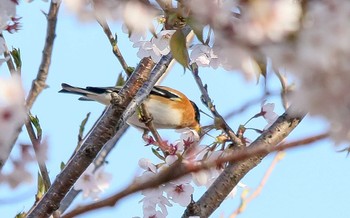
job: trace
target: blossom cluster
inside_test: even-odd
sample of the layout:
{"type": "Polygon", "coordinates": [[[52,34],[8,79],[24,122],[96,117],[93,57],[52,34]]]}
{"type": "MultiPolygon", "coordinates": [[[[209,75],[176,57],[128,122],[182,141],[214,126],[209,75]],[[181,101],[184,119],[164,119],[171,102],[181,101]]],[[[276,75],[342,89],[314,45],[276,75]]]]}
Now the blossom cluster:
{"type": "Polygon", "coordinates": [[[11,26],[11,22],[15,22],[14,20],[16,16],[16,6],[18,5],[18,1],[14,0],[4,0],[0,2],[0,32],[7,29],[11,26]]]}
{"type": "Polygon", "coordinates": [[[35,164],[40,158],[40,161],[47,161],[47,155],[48,145],[46,141],[38,145],[34,156],[33,151],[33,146],[29,145],[22,144],[18,145],[20,150],[18,158],[11,158],[10,163],[11,161],[11,166],[9,171],[3,170],[0,174],[0,184],[8,184],[11,188],[15,189],[17,187],[22,184],[29,183],[33,182],[33,175],[29,168],[30,168],[30,165],[35,164]]]}
{"type": "MultiPolygon", "coordinates": [[[[0,78],[0,160],[5,161],[14,143],[19,131],[21,127],[24,123],[27,115],[26,110],[24,103],[24,90],[23,90],[20,78],[14,75],[14,76],[8,79],[0,78]]],[[[13,172],[6,174],[0,175],[0,182],[4,182],[10,184],[11,187],[16,187],[21,181],[21,177],[29,173],[26,167],[28,162],[32,162],[34,159],[28,151],[27,146],[22,146],[21,153],[22,157],[17,160],[12,160],[14,168],[13,172]]],[[[31,178],[30,176],[25,178],[31,178]]]]}
{"type": "Polygon", "coordinates": [[[14,76],[8,79],[0,78],[0,146],[0,159],[5,158],[1,155],[5,155],[9,153],[8,151],[14,142],[17,133],[24,122],[26,117],[26,109],[24,103],[24,91],[19,77],[14,76]]]}
{"type": "MultiPolygon", "coordinates": [[[[345,21],[349,19],[350,9],[350,3],[345,0],[310,1],[302,7],[300,1],[290,0],[247,1],[243,2],[228,1],[216,0],[189,0],[184,4],[191,9],[191,14],[195,19],[213,31],[203,31],[208,35],[204,43],[193,43],[190,47],[190,63],[195,63],[201,67],[210,67],[216,69],[220,66],[226,70],[241,70],[247,78],[254,78],[263,71],[259,63],[265,62],[267,57],[271,59],[275,69],[282,68],[295,76],[297,87],[291,96],[290,100],[312,115],[317,115],[326,118],[332,126],[330,130],[335,141],[340,142],[350,140],[350,122],[345,118],[349,113],[350,98],[343,93],[347,93],[349,77],[348,71],[349,45],[350,32],[345,21]]],[[[139,47],[138,57],[150,56],[154,61],[158,61],[162,55],[167,54],[170,50],[168,45],[172,30],[166,30],[159,33],[150,40],[146,40],[135,42],[134,47],[139,47]]],[[[150,24],[156,17],[146,16],[150,24]]]]}
{"type": "Polygon", "coordinates": [[[301,108],[313,115],[321,116],[329,121],[331,134],[335,142],[350,142],[350,120],[346,118],[350,115],[350,98],[347,94],[349,90],[350,74],[349,75],[350,67],[349,61],[350,55],[350,30],[346,21],[350,18],[350,2],[345,0],[330,0],[328,1],[314,1],[309,4],[303,27],[300,31],[298,38],[290,45],[279,48],[274,55],[281,66],[287,66],[289,71],[293,73],[298,79],[298,86],[292,97],[293,101],[301,108]]]}
{"type": "MultiPolygon", "coordinates": [[[[194,190],[194,185],[199,186],[204,186],[208,188],[211,185],[224,169],[224,164],[218,164],[216,168],[201,171],[192,173],[154,188],[142,191],[143,198],[141,201],[143,204],[143,218],[157,217],[158,218],[167,217],[168,214],[167,207],[171,207],[174,203],[184,207],[190,204],[194,190]]],[[[207,147],[199,146],[199,137],[196,131],[190,130],[185,130],[181,135],[180,139],[176,141],[171,145],[174,149],[173,153],[166,156],[164,160],[157,164],[153,164],[150,160],[144,158],[139,161],[139,166],[145,171],[137,179],[137,181],[148,181],[149,179],[156,178],[158,174],[170,167],[178,161],[180,161],[185,164],[194,164],[198,161],[206,160],[207,161],[214,161],[225,155],[225,151],[212,151],[207,147]]],[[[229,196],[234,196],[236,192],[236,188],[234,188],[229,196]]],[[[239,187],[244,187],[240,183],[239,187]]]]}

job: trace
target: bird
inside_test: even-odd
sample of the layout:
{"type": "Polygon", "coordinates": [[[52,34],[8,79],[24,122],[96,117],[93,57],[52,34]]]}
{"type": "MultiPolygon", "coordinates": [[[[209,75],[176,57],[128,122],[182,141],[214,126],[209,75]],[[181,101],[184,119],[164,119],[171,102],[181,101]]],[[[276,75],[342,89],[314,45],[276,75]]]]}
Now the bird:
{"type": "MultiPolygon", "coordinates": [[[[179,129],[188,128],[194,130],[199,134],[201,130],[200,121],[200,113],[199,109],[195,103],[187,98],[184,94],[177,90],[164,86],[154,86],[147,98],[143,102],[149,114],[151,115],[153,124],[156,129],[179,129]]],[[[96,101],[105,105],[111,104],[112,97],[111,92],[117,92],[122,88],[117,86],[113,87],[93,87],[89,86],[85,88],[77,87],[65,83],[61,83],[62,89],[58,92],[63,93],[69,93],[83,96],[79,98],[79,100],[88,101],[96,101]]],[[[140,121],[138,113],[135,112],[127,121],[128,124],[141,129],[144,130],[144,136],[148,130],[148,129],[144,123],[140,121]]]]}

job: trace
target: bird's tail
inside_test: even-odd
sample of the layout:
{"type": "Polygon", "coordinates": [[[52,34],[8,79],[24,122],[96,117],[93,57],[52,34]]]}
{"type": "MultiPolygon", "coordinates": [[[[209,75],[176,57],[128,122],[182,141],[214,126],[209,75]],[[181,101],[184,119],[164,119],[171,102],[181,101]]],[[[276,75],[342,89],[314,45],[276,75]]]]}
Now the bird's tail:
{"type": "Polygon", "coordinates": [[[63,89],[58,92],[61,93],[67,93],[80,95],[83,96],[79,98],[79,100],[90,101],[96,101],[106,105],[110,104],[111,98],[111,92],[117,90],[117,88],[115,87],[87,87],[85,88],[75,87],[65,83],[61,83],[62,88],[63,89]]]}
{"type": "Polygon", "coordinates": [[[71,86],[71,85],[64,83],[62,83],[61,86],[62,86],[62,90],[59,91],[59,93],[67,93],[76,94],[80,95],[85,96],[88,94],[91,94],[91,92],[83,88],[71,86]]]}

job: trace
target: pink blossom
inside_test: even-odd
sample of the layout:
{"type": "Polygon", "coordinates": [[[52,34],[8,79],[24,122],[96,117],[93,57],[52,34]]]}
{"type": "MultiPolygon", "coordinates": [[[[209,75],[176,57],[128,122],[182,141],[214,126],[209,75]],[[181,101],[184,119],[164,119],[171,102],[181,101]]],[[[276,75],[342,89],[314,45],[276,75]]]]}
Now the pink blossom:
{"type": "Polygon", "coordinates": [[[141,159],[140,159],[138,163],[141,168],[145,170],[150,171],[154,173],[158,172],[157,171],[157,170],[156,166],[152,163],[151,162],[149,159],[143,158],[141,159]]]}
{"type": "Polygon", "coordinates": [[[23,125],[26,117],[26,109],[24,103],[24,92],[21,84],[20,77],[14,76],[8,79],[4,79],[0,78],[0,144],[3,146],[0,146],[0,159],[3,159],[8,152],[9,147],[13,141],[19,128],[23,125]]]}
{"type": "Polygon", "coordinates": [[[123,19],[125,24],[128,29],[132,34],[141,35],[141,36],[146,34],[145,33],[149,30],[154,30],[154,27],[152,23],[157,14],[155,10],[150,7],[148,7],[144,4],[137,1],[126,1],[126,2],[123,9],[123,19]]]}
{"type": "Polygon", "coordinates": [[[83,192],[83,197],[86,198],[90,197],[91,198],[95,200],[99,198],[100,193],[104,192],[109,186],[110,184],[111,178],[111,174],[104,172],[103,166],[102,166],[95,170],[95,168],[94,164],[91,164],[80,177],[76,183],[75,182],[74,189],[77,190],[82,190],[83,192]]]}
{"type": "Polygon", "coordinates": [[[10,185],[10,187],[14,189],[15,188],[21,184],[24,183],[31,183],[33,179],[33,178],[31,174],[27,168],[27,162],[15,161],[13,161],[14,168],[13,169],[10,173],[6,174],[2,174],[2,180],[10,185]]]}
{"type": "Polygon", "coordinates": [[[187,206],[191,201],[191,197],[194,191],[193,187],[190,183],[192,179],[193,178],[189,175],[180,178],[176,180],[170,182],[166,184],[164,190],[167,194],[168,198],[172,200],[173,202],[177,203],[182,206],[187,206]]]}
{"type": "Polygon", "coordinates": [[[143,209],[144,217],[151,217],[157,214],[159,216],[163,214],[165,218],[168,214],[166,206],[172,206],[172,205],[167,198],[163,196],[163,186],[160,186],[160,187],[152,189],[147,189],[142,191],[142,195],[146,196],[140,201],[143,202],[143,209]],[[157,211],[157,207],[159,207],[161,211],[157,211]]]}
{"type": "Polygon", "coordinates": [[[215,54],[214,53],[213,49],[207,45],[197,44],[191,48],[192,50],[190,57],[191,60],[190,64],[195,63],[199,66],[202,67],[213,67],[215,70],[218,66],[218,56],[215,54]]]}
{"type": "Polygon", "coordinates": [[[162,55],[167,55],[170,51],[169,43],[172,35],[175,31],[176,30],[164,30],[157,34],[157,38],[153,37],[151,41],[141,41],[134,44],[133,47],[137,48],[138,46],[139,50],[137,54],[138,58],[151,57],[154,62],[158,62],[160,59],[162,55]]]}
{"type": "Polygon", "coordinates": [[[275,104],[273,103],[266,103],[261,107],[261,111],[260,113],[268,123],[266,127],[263,129],[267,129],[268,128],[277,120],[278,116],[274,111],[275,104]]]}
{"type": "Polygon", "coordinates": [[[16,16],[16,7],[18,3],[14,1],[10,0],[1,0],[0,3],[0,30],[3,30],[7,28],[8,24],[8,23],[11,19],[12,18],[16,16]]]}
{"type": "Polygon", "coordinates": [[[238,30],[237,32],[243,39],[248,40],[254,44],[260,43],[264,40],[269,39],[267,40],[278,41],[288,34],[295,31],[299,29],[299,22],[301,14],[301,7],[299,2],[291,0],[266,0],[264,1],[252,1],[247,4],[244,12],[238,26],[238,30]]]}

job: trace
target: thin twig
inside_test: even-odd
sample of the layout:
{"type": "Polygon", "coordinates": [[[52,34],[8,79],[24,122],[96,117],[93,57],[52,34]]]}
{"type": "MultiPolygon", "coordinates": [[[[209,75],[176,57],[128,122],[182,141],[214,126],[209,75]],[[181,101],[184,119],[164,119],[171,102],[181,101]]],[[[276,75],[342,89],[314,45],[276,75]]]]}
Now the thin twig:
{"type": "Polygon", "coordinates": [[[49,217],[53,212],[59,208],[60,204],[64,197],[72,187],[77,180],[92,162],[101,150],[104,145],[119,131],[120,131],[125,122],[121,117],[126,108],[130,103],[142,85],[148,78],[151,71],[154,66],[154,62],[149,58],[143,58],[138,66],[118,94],[112,95],[112,104],[107,109],[97,125],[95,127],[90,133],[80,148],[57,177],[49,189],[38,203],[32,207],[27,216],[28,218],[43,217],[49,217]]]}
{"type": "MultiPolygon", "coordinates": [[[[25,123],[26,128],[30,139],[33,145],[33,149],[34,149],[40,172],[41,175],[44,183],[45,189],[45,191],[48,190],[51,185],[51,181],[50,180],[48,171],[45,163],[42,159],[39,154],[41,152],[39,151],[41,144],[41,137],[36,137],[33,127],[30,122],[28,117],[25,123]]],[[[54,212],[53,214],[53,218],[59,218],[60,216],[61,215],[57,212],[54,212]]]]}
{"type": "Polygon", "coordinates": [[[99,23],[107,37],[112,47],[113,52],[117,58],[125,72],[128,76],[130,76],[132,72],[125,60],[118,46],[116,38],[113,35],[105,19],[101,18],[96,18],[97,22],[99,23]]]}
{"type": "Polygon", "coordinates": [[[247,102],[237,109],[233,110],[224,116],[225,120],[232,118],[232,117],[241,113],[245,111],[251,106],[262,102],[267,96],[264,94],[263,96],[253,99],[247,102]]]}
{"type": "Polygon", "coordinates": [[[210,97],[209,96],[208,92],[202,81],[200,77],[199,78],[198,66],[197,66],[193,64],[192,67],[192,75],[193,75],[202,94],[202,100],[205,104],[207,107],[212,113],[215,118],[215,126],[221,128],[230,138],[238,147],[243,147],[243,143],[241,139],[236,136],[234,132],[229,126],[224,119],[218,112],[210,97]]]}
{"type": "Polygon", "coordinates": [[[170,147],[165,143],[164,142],[156,129],[152,121],[153,119],[152,115],[149,112],[145,104],[141,104],[141,118],[143,122],[155,138],[158,146],[163,152],[164,153],[170,152],[170,147]]]}
{"type": "Polygon", "coordinates": [[[28,119],[25,123],[26,128],[28,133],[28,135],[33,145],[33,146],[38,163],[40,171],[40,173],[43,179],[45,187],[45,191],[46,190],[51,186],[51,184],[47,168],[45,162],[41,161],[42,159],[39,155],[39,150],[38,150],[41,144],[41,138],[37,138],[32,125],[31,124],[29,120],[28,119]]]}
{"type": "Polygon", "coordinates": [[[283,107],[286,108],[284,109],[288,108],[289,105],[287,97],[289,91],[286,79],[280,72],[278,69],[274,69],[274,71],[279,80],[281,84],[282,89],[281,91],[281,95],[283,107]]]}
{"type": "Polygon", "coordinates": [[[298,108],[293,105],[283,114],[266,130],[248,147],[244,149],[233,149],[233,154],[242,154],[246,155],[251,152],[256,155],[249,156],[249,158],[239,161],[230,161],[219,176],[204,194],[200,197],[198,201],[190,204],[185,211],[182,217],[194,216],[195,215],[202,217],[209,217],[220,205],[231,191],[248,172],[255,167],[272,151],[280,149],[283,147],[275,146],[285,139],[299,124],[306,114],[305,112],[298,110],[298,108]],[[246,150],[248,153],[243,152],[246,150]]]}
{"type": "MultiPolygon", "coordinates": [[[[14,135],[13,141],[6,151],[4,151],[3,152],[2,157],[0,160],[0,172],[5,164],[12,150],[20,132],[21,132],[21,128],[19,128],[17,133],[18,134],[14,135]],[[5,153],[6,152],[6,155],[5,153]]],[[[5,49],[4,56],[8,59],[6,62],[11,75],[13,75],[16,71],[12,58],[9,51],[8,51],[5,39],[4,40],[3,34],[0,34],[0,37],[3,38],[4,42],[5,49]]]]}
{"type": "Polygon", "coordinates": [[[259,185],[252,194],[248,197],[247,196],[243,197],[242,198],[242,202],[240,206],[230,215],[230,218],[234,218],[245,210],[247,205],[248,204],[260,194],[271,175],[274,169],[278,162],[282,159],[285,154],[285,152],[283,151],[278,151],[269,167],[265,173],[259,185]]]}
{"type": "MultiPolygon", "coordinates": [[[[1,39],[2,37],[5,43],[4,44],[5,49],[4,53],[4,57],[9,60],[6,61],[6,62],[9,70],[11,74],[13,74],[17,72],[11,56],[10,51],[9,51],[4,37],[2,33],[0,35],[1,39]]],[[[19,75],[21,74],[18,71],[19,75]]]]}
{"type": "Polygon", "coordinates": [[[58,10],[59,12],[60,1],[57,1],[57,3],[53,3],[55,2],[51,0],[49,12],[46,17],[47,19],[47,29],[45,42],[42,59],[37,76],[35,80],[33,80],[32,85],[27,98],[26,101],[27,108],[30,109],[38,96],[43,90],[47,87],[46,82],[48,75],[49,69],[51,62],[54,40],[56,36],[56,29],[58,10]]]}
{"type": "MultiPolygon", "coordinates": [[[[228,162],[236,162],[248,159],[249,158],[261,154],[262,152],[266,152],[266,147],[260,145],[259,147],[252,149],[248,146],[246,149],[237,151],[220,158],[216,160],[210,161],[202,161],[195,163],[187,163],[175,164],[171,166],[167,169],[158,174],[157,177],[146,181],[134,181],[123,190],[117,193],[110,197],[84,206],[80,206],[74,209],[66,214],[61,217],[63,218],[69,218],[100,208],[109,206],[113,206],[121,199],[127,196],[142,190],[150,188],[153,188],[170,181],[178,178],[191,172],[197,172],[201,170],[206,169],[217,166],[218,164],[228,162]]],[[[306,145],[305,143],[311,143],[328,137],[328,133],[321,134],[301,140],[276,146],[270,149],[269,152],[280,151],[294,147],[306,145]]]]}

